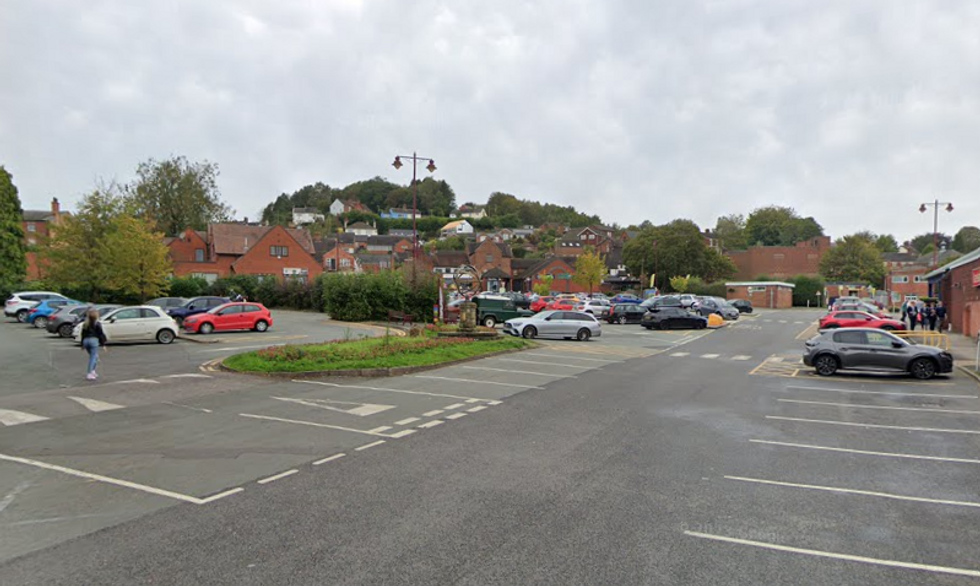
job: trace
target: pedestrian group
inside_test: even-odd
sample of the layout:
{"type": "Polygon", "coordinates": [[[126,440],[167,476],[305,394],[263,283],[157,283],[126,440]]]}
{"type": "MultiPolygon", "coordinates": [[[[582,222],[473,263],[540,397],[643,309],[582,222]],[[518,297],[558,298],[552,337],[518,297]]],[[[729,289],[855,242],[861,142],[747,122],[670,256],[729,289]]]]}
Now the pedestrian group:
{"type": "Polygon", "coordinates": [[[920,330],[928,330],[935,331],[944,329],[947,324],[947,310],[942,301],[926,303],[919,300],[907,300],[903,305],[901,311],[901,320],[908,324],[908,330],[915,330],[917,326],[920,330]]]}

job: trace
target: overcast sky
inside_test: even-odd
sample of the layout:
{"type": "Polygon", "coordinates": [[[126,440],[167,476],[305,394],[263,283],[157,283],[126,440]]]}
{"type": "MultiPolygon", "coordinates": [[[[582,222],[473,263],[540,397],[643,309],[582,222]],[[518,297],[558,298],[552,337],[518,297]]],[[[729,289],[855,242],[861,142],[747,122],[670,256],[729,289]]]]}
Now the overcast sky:
{"type": "Polygon", "coordinates": [[[0,162],[14,175],[25,208],[44,209],[54,195],[70,207],[101,178],[129,181],[139,161],[176,154],[219,163],[222,196],[243,216],[255,217],[272,198],[318,180],[336,187],[377,175],[407,184],[411,169],[389,166],[395,154],[431,155],[461,202],[484,202],[493,190],[568,205],[620,224],[688,218],[710,228],[718,216],[770,204],[788,205],[816,218],[833,237],[863,229],[893,233],[901,240],[931,230],[931,217],[915,211],[923,200],[954,201],[956,211],[940,216],[941,231],[980,221],[980,3],[975,0],[916,1],[804,0],[611,0],[463,1],[315,0],[162,2],[6,0],[0,23],[0,162]]]}

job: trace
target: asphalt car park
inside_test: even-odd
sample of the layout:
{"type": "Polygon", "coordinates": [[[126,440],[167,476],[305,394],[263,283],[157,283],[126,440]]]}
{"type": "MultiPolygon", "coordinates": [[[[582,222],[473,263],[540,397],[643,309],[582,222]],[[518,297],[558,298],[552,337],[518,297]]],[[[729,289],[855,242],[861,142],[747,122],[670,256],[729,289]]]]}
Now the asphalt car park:
{"type": "MultiPolygon", "coordinates": [[[[863,584],[942,583],[972,575],[980,534],[973,526],[978,503],[978,387],[958,373],[923,382],[901,376],[810,376],[799,359],[818,312],[760,310],[718,330],[648,331],[638,325],[603,325],[603,336],[589,341],[540,340],[534,349],[392,378],[291,380],[229,375],[200,368],[209,358],[255,345],[253,332],[237,343],[195,344],[182,372],[156,371],[136,379],[5,394],[0,407],[39,418],[0,428],[0,493],[10,504],[0,512],[0,559],[8,559],[121,524],[130,527],[126,547],[146,541],[144,558],[161,545],[151,539],[170,516],[146,515],[179,505],[181,529],[166,530],[168,547],[180,547],[189,568],[200,555],[190,544],[205,537],[191,520],[212,510],[234,511],[234,519],[256,517],[248,525],[248,546],[265,552],[316,512],[309,490],[328,491],[332,517],[361,508],[365,494],[336,492],[340,478],[358,478],[392,506],[360,511],[382,530],[438,526],[439,541],[424,541],[430,568],[480,556],[486,535],[505,535],[515,549],[492,550],[520,567],[523,558],[510,556],[536,545],[561,552],[555,535],[568,535],[569,514],[596,515],[588,524],[603,536],[575,535],[630,565],[638,539],[646,560],[653,544],[670,543],[670,555],[656,549],[657,576],[665,583],[766,583],[863,584]],[[533,495],[517,529],[506,530],[515,503],[525,495],[533,495]],[[408,519],[409,512],[466,519],[460,526],[435,517],[408,519]],[[271,506],[292,498],[297,508],[271,506]],[[575,487],[570,497],[558,489],[565,484],[575,487]]],[[[19,560],[36,576],[58,556],[89,576],[120,564],[95,562],[94,547],[76,541],[19,560]]],[[[234,582],[244,570],[215,555],[247,536],[209,546],[208,569],[234,582]]],[[[595,566],[595,561],[572,557],[557,573],[595,566]]],[[[277,313],[272,334],[289,335],[289,319],[277,313]]],[[[274,552],[287,566],[295,552],[274,552]]],[[[21,334],[3,327],[0,340],[21,334]]],[[[90,543],[111,540],[110,528],[90,543]]],[[[192,346],[182,339],[163,351],[192,346]]]]}

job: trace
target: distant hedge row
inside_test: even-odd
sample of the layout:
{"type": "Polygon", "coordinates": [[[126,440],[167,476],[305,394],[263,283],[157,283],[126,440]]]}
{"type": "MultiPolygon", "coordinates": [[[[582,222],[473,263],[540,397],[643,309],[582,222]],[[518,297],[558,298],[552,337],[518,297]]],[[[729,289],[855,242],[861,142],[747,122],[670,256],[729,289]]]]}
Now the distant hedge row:
{"type": "Polygon", "coordinates": [[[409,268],[399,272],[353,274],[337,273],[322,275],[319,280],[324,311],[333,318],[344,321],[383,321],[387,319],[389,310],[401,312],[412,315],[416,321],[432,321],[433,306],[438,303],[438,276],[423,271],[414,276],[409,268]]]}

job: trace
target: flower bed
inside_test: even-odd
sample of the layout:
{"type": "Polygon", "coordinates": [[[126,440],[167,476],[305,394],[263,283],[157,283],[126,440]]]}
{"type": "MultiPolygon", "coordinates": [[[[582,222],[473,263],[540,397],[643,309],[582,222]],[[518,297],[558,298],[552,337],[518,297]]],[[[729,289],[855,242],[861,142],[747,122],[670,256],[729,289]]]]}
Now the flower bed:
{"type": "Polygon", "coordinates": [[[305,372],[428,366],[510,350],[517,350],[527,347],[528,343],[521,339],[508,338],[488,340],[475,340],[471,338],[460,338],[421,337],[409,338],[380,337],[349,341],[339,340],[325,343],[304,345],[288,345],[235,355],[223,361],[226,367],[235,371],[264,373],[281,372],[305,372]]]}

